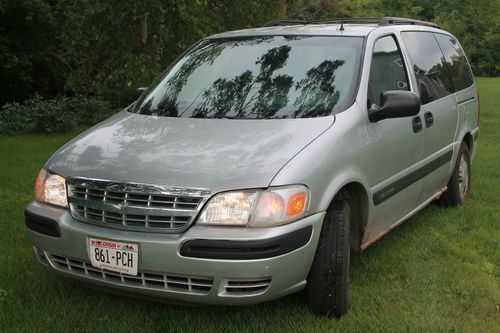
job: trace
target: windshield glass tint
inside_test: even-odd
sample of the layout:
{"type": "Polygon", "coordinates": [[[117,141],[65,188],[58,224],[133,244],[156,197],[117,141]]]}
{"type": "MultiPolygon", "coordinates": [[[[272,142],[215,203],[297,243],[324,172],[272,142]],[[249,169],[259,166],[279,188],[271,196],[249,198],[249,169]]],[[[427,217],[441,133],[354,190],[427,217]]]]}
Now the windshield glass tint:
{"type": "Polygon", "coordinates": [[[360,60],[363,38],[347,37],[286,36],[263,36],[244,39],[207,40],[198,45],[173,66],[156,84],[150,93],[137,102],[133,112],[158,116],[207,118],[244,118],[248,119],[291,118],[301,118],[327,116],[345,108],[352,102],[360,60]]]}

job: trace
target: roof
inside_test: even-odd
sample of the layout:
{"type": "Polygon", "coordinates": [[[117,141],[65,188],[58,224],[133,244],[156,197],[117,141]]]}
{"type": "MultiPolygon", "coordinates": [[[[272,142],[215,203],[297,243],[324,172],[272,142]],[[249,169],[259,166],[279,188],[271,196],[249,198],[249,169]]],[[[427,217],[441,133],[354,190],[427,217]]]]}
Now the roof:
{"type": "Polygon", "coordinates": [[[277,35],[324,35],[347,36],[367,36],[369,32],[377,28],[378,24],[343,24],[344,30],[340,30],[341,24],[308,24],[306,25],[271,26],[269,27],[254,28],[234,31],[230,31],[217,34],[207,37],[211,39],[216,38],[247,37],[254,36],[277,35]]]}
{"type": "Polygon", "coordinates": [[[380,27],[385,27],[399,25],[407,25],[440,29],[438,25],[434,23],[405,18],[391,17],[376,18],[372,17],[357,17],[353,18],[336,18],[318,21],[282,20],[275,20],[267,23],[264,27],[225,32],[207,37],[210,38],[221,38],[242,37],[272,35],[322,35],[345,36],[366,36],[373,30],[380,27]]]}

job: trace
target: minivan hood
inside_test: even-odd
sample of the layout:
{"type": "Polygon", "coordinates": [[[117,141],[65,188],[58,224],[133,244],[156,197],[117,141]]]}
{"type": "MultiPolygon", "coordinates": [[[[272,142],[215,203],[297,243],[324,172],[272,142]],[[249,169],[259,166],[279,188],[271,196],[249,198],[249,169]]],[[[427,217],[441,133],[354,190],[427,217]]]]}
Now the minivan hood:
{"type": "Polygon", "coordinates": [[[74,139],[60,149],[47,163],[46,168],[66,177],[82,177],[127,182],[154,184],[170,186],[206,188],[211,189],[213,193],[226,190],[267,187],[275,175],[291,158],[334,123],[335,116],[305,119],[260,120],[203,119],[162,117],[134,114],[126,111],[122,111],[74,139]]]}

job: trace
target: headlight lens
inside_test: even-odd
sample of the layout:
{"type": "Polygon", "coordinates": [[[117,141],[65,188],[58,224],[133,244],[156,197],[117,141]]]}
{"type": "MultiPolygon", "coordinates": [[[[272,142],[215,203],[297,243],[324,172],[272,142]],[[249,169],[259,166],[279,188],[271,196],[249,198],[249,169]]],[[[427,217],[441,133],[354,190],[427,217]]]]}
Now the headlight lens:
{"type": "Polygon", "coordinates": [[[66,191],[66,186],[64,177],[59,175],[50,173],[44,169],[42,169],[39,174],[37,179],[35,183],[35,199],[40,202],[64,207],[68,207],[66,191]]]}
{"type": "Polygon", "coordinates": [[[226,225],[249,226],[259,227],[260,226],[269,226],[283,224],[296,220],[302,217],[306,214],[309,197],[309,192],[306,186],[300,185],[295,186],[279,187],[266,190],[254,190],[227,192],[216,195],[208,202],[196,223],[210,225],[226,225]]]}
{"type": "Polygon", "coordinates": [[[230,192],[219,194],[212,198],[204,209],[197,223],[218,224],[245,225],[247,224],[254,206],[258,191],[250,191],[246,192],[230,192]]]}

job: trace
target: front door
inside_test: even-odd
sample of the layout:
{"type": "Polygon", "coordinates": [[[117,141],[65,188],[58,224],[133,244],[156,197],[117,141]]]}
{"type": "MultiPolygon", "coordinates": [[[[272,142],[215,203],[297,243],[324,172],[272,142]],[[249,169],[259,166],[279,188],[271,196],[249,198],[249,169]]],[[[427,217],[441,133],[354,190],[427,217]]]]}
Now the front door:
{"type": "MultiPolygon", "coordinates": [[[[414,178],[414,172],[422,158],[423,140],[423,126],[421,114],[413,117],[386,119],[376,122],[370,122],[366,116],[366,126],[369,143],[366,154],[370,157],[369,162],[372,167],[367,167],[373,203],[373,217],[367,227],[367,238],[373,237],[398,222],[416,207],[420,194],[422,181],[414,178]]],[[[381,94],[386,91],[393,90],[410,90],[407,68],[395,35],[387,35],[376,40],[373,48],[367,97],[366,112],[373,104],[380,105],[381,94]]]]}

